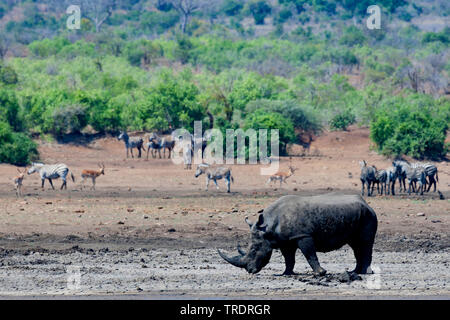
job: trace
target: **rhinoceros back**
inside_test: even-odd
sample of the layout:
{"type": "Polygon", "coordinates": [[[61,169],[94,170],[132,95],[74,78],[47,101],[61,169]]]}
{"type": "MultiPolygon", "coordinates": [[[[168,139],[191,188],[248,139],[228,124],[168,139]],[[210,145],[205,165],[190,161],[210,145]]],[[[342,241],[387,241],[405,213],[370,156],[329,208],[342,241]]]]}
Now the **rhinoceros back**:
{"type": "Polygon", "coordinates": [[[306,197],[298,196],[284,196],[270,206],[263,212],[264,220],[268,230],[274,234],[276,238],[282,241],[289,241],[306,237],[313,237],[317,251],[331,251],[339,248],[354,241],[365,232],[369,235],[376,231],[377,225],[377,220],[375,212],[368,205],[360,195],[342,195],[333,193],[323,195],[306,197]]]}

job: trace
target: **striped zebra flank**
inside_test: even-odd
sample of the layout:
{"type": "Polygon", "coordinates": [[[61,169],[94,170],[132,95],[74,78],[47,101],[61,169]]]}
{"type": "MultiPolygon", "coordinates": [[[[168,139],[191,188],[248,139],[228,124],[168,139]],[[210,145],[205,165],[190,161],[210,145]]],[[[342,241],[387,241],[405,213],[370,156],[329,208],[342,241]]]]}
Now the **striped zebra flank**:
{"type": "MultiPolygon", "coordinates": [[[[63,182],[60,189],[62,190],[63,188],[67,189],[67,183],[66,179],[69,172],[69,169],[67,165],[61,163],[57,164],[48,165],[41,163],[32,163],[31,168],[27,171],[28,175],[38,172],[40,176],[42,183],[41,187],[44,189],[44,184],[46,179],[48,179],[51,186],[54,191],[55,189],[51,180],[61,178],[63,182]]],[[[73,182],[75,182],[75,178],[72,172],[70,172],[71,177],[73,182]]]]}
{"type": "Polygon", "coordinates": [[[366,184],[367,186],[367,195],[371,197],[373,190],[373,184],[376,183],[376,176],[377,169],[373,166],[368,166],[365,160],[363,160],[359,162],[361,168],[360,181],[361,179],[362,188],[361,193],[363,197],[364,195],[364,190],[366,184]]]}
{"type": "Polygon", "coordinates": [[[377,191],[379,195],[380,193],[380,184],[381,186],[381,194],[382,196],[384,192],[385,196],[387,193],[386,189],[387,183],[387,171],[383,169],[381,170],[377,170],[375,173],[375,180],[372,186],[372,192],[373,194],[374,185],[377,184],[377,191]]]}
{"type": "Polygon", "coordinates": [[[138,137],[130,138],[127,133],[128,132],[122,131],[118,137],[118,141],[123,140],[125,145],[126,151],[126,156],[128,159],[130,151],[132,158],[134,158],[133,152],[133,148],[137,148],[138,150],[138,158],[141,158],[141,153],[142,155],[141,149],[143,150],[144,149],[143,145],[144,141],[141,137],[138,137]]]}
{"type": "Polygon", "coordinates": [[[409,196],[411,193],[411,187],[414,191],[418,194],[420,189],[420,195],[423,195],[423,193],[426,187],[426,177],[425,170],[422,166],[418,165],[412,165],[406,169],[406,178],[407,176],[409,186],[408,187],[408,192],[409,196]],[[417,188],[416,185],[415,187],[416,183],[420,184],[417,188]]]}
{"type": "Polygon", "coordinates": [[[400,191],[402,191],[402,181],[403,183],[403,190],[406,191],[405,181],[408,177],[408,171],[410,176],[412,179],[412,186],[414,193],[416,186],[417,182],[421,182],[420,187],[421,191],[429,192],[433,184],[435,193],[436,191],[438,179],[438,169],[434,164],[430,163],[426,163],[418,162],[410,163],[407,161],[401,160],[397,160],[393,162],[394,169],[396,169],[396,173],[400,183],[400,191]],[[425,179],[421,179],[421,173],[419,172],[423,172],[425,179]],[[414,171],[417,174],[413,174],[414,171]]]}
{"type": "Polygon", "coordinates": [[[395,195],[395,182],[397,179],[397,173],[395,168],[394,167],[390,167],[386,169],[386,171],[387,177],[386,175],[387,194],[388,196],[391,192],[392,195],[395,195]]]}
{"type": "Polygon", "coordinates": [[[437,184],[438,180],[439,182],[438,175],[438,170],[437,168],[434,164],[428,163],[417,162],[412,164],[413,169],[414,168],[422,168],[424,171],[425,175],[427,179],[426,183],[428,184],[428,189],[427,187],[426,192],[430,191],[432,185],[434,185],[434,191],[432,192],[436,192],[437,184]]]}
{"type": "Polygon", "coordinates": [[[161,137],[154,132],[148,137],[149,141],[146,146],[147,146],[147,160],[148,158],[149,150],[152,149],[152,157],[155,158],[156,156],[156,152],[160,153],[159,154],[159,158],[161,159],[161,149],[163,149],[163,156],[165,159],[166,149],[167,149],[169,153],[168,158],[171,158],[171,155],[173,150],[175,146],[175,140],[169,138],[161,137]]]}
{"type": "Polygon", "coordinates": [[[403,190],[406,191],[406,173],[408,169],[410,166],[409,162],[402,160],[394,160],[392,164],[396,171],[396,175],[399,181],[399,186],[400,184],[399,191],[401,192],[403,186],[403,190]]]}

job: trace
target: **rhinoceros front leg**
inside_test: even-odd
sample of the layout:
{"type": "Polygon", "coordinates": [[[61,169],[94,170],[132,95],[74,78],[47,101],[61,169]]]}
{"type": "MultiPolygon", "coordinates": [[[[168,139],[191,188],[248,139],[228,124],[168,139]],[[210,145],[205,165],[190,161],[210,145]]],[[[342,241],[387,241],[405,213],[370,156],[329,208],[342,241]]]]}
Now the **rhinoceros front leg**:
{"type": "Polygon", "coordinates": [[[313,239],[310,237],[305,237],[303,238],[298,240],[298,246],[307,260],[309,264],[313,270],[314,274],[320,275],[321,276],[326,274],[326,270],[321,267],[318,260],[314,243],[313,239]]]}
{"type": "Polygon", "coordinates": [[[290,248],[281,248],[280,250],[285,260],[285,271],[281,274],[276,275],[278,276],[296,275],[297,274],[293,271],[295,264],[295,254],[297,249],[298,248],[294,247],[293,248],[289,247],[290,248]]]}

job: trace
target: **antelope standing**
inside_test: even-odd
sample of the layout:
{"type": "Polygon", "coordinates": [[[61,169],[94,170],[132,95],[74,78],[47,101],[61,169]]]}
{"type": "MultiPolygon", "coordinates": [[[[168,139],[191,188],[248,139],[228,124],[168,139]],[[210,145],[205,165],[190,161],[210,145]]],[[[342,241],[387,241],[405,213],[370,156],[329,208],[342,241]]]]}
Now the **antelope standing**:
{"type": "Polygon", "coordinates": [[[90,170],[84,169],[81,174],[82,179],[81,184],[81,189],[83,189],[85,179],[90,178],[92,179],[92,185],[91,189],[94,190],[95,190],[95,184],[96,178],[100,176],[105,174],[104,169],[105,171],[105,167],[103,163],[102,164],[98,164],[100,168],[100,170],[90,170]]]}
{"type": "Polygon", "coordinates": [[[270,176],[266,182],[266,184],[268,184],[278,180],[280,181],[280,187],[281,187],[283,182],[287,184],[286,180],[293,175],[297,168],[295,168],[291,166],[289,166],[289,171],[287,172],[278,171],[278,172],[271,176],[270,176]]]}
{"type": "Polygon", "coordinates": [[[22,187],[22,183],[26,172],[26,168],[22,171],[18,170],[20,169],[18,167],[17,170],[19,173],[19,175],[15,177],[14,178],[14,182],[16,191],[16,195],[17,197],[22,196],[22,190],[21,192],[22,187]]]}

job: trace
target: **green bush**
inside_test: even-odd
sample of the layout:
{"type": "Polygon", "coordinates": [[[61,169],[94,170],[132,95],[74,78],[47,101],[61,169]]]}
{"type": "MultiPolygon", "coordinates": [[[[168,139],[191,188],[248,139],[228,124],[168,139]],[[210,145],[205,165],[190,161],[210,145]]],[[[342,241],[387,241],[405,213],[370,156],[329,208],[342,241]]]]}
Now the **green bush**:
{"type": "Polygon", "coordinates": [[[281,10],[280,11],[277,16],[276,16],[274,20],[278,23],[282,23],[281,24],[285,22],[293,16],[291,9],[285,8],[281,10]]]}
{"type": "Polygon", "coordinates": [[[154,59],[161,57],[163,55],[163,51],[161,46],[153,42],[144,39],[140,39],[142,40],[135,41],[128,44],[125,49],[125,53],[130,63],[135,66],[141,66],[145,67],[153,63],[154,59]]]}
{"type": "Polygon", "coordinates": [[[331,129],[334,130],[342,130],[346,131],[348,126],[355,123],[356,121],[356,117],[351,111],[347,110],[337,114],[330,120],[329,124],[331,129]]]}
{"type": "Polygon", "coordinates": [[[360,45],[364,44],[366,40],[365,36],[361,30],[354,26],[347,27],[344,31],[343,35],[339,41],[340,44],[351,46],[360,45]]]}
{"type": "Polygon", "coordinates": [[[35,41],[30,44],[29,47],[30,50],[35,56],[43,58],[56,54],[62,50],[66,46],[71,44],[66,38],[61,37],[57,37],[53,39],[44,39],[39,41],[35,41]]]}
{"type": "Polygon", "coordinates": [[[76,104],[72,104],[67,106],[61,107],[54,110],[52,114],[52,119],[53,121],[51,130],[55,135],[60,136],[67,133],[79,133],[88,123],[88,114],[85,106],[76,104]]]}
{"type": "Polygon", "coordinates": [[[256,25],[263,25],[265,17],[269,15],[270,14],[272,10],[269,4],[264,0],[254,0],[250,2],[249,1],[248,8],[249,12],[251,13],[254,19],[256,25]]]}
{"type": "Polygon", "coordinates": [[[7,123],[11,126],[13,130],[18,131],[23,131],[24,125],[19,113],[20,112],[20,108],[14,91],[5,89],[0,87],[0,121],[3,121],[7,123]]]}
{"type": "MultiPolygon", "coordinates": [[[[268,145],[270,146],[271,137],[270,133],[270,129],[279,129],[280,149],[280,155],[285,155],[287,152],[287,145],[295,141],[295,134],[294,127],[291,121],[285,117],[278,113],[272,112],[267,112],[264,110],[257,110],[252,113],[245,119],[244,130],[250,129],[250,128],[255,130],[258,132],[259,129],[268,129],[268,145]]],[[[270,151],[270,148],[267,149],[270,151]]]]}
{"type": "Polygon", "coordinates": [[[19,83],[18,82],[18,78],[17,74],[13,68],[9,66],[2,66],[0,63],[0,82],[2,82],[7,85],[11,85],[19,83]]]}
{"type": "Polygon", "coordinates": [[[177,60],[178,59],[183,64],[185,64],[191,59],[192,53],[194,46],[192,42],[189,38],[189,37],[182,35],[178,35],[177,38],[177,45],[174,50],[173,54],[177,60]]]}
{"type": "Polygon", "coordinates": [[[438,41],[443,43],[445,44],[449,44],[450,42],[450,34],[449,36],[450,31],[450,27],[446,27],[443,31],[435,33],[433,32],[429,32],[425,33],[422,39],[422,42],[426,43],[438,41]]]}
{"type": "Polygon", "coordinates": [[[295,100],[270,100],[264,99],[253,101],[247,104],[245,113],[250,114],[258,110],[263,110],[267,112],[275,112],[280,114],[290,120],[295,128],[305,132],[318,133],[321,129],[320,121],[311,108],[306,106],[302,106],[295,100]]]}
{"type": "Polygon", "coordinates": [[[37,157],[38,153],[37,149],[37,145],[26,135],[22,133],[17,133],[12,131],[10,126],[6,122],[0,121],[0,163],[8,163],[16,165],[24,165],[28,164],[37,157]]]}
{"type": "Polygon", "coordinates": [[[399,106],[397,107],[380,110],[371,124],[370,138],[374,141],[378,149],[382,154],[391,156],[408,155],[417,158],[438,158],[444,156],[447,152],[445,144],[446,133],[448,129],[448,120],[435,114],[430,109],[426,108],[419,110],[409,106],[399,106]]]}
{"type": "Polygon", "coordinates": [[[243,5],[240,1],[236,0],[226,0],[223,5],[222,10],[224,11],[226,15],[230,16],[234,16],[238,14],[239,14],[243,7],[243,5]]]}
{"type": "Polygon", "coordinates": [[[195,120],[202,120],[205,115],[204,107],[200,105],[198,96],[199,92],[198,88],[194,83],[185,80],[181,77],[176,77],[171,74],[165,74],[152,90],[146,99],[145,104],[140,107],[140,116],[145,122],[145,128],[149,130],[158,130],[163,131],[168,129],[169,125],[173,128],[185,128],[189,130],[193,130],[193,125],[195,120]]]}
{"type": "Polygon", "coordinates": [[[178,23],[179,19],[179,13],[175,10],[170,10],[168,11],[157,11],[145,12],[141,15],[140,20],[141,25],[144,30],[148,30],[153,31],[159,34],[174,26],[178,23]]]}

